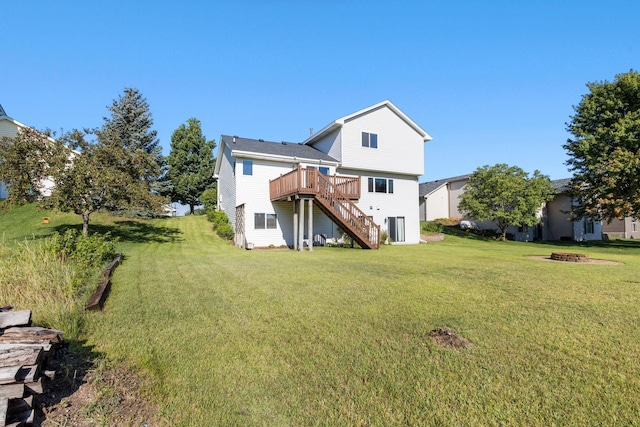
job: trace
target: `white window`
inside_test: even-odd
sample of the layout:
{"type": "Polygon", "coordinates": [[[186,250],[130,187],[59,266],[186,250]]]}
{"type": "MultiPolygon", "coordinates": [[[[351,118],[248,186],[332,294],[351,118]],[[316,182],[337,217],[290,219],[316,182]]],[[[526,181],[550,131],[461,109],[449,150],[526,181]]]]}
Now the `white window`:
{"type": "Polygon", "coordinates": [[[362,147],[374,148],[378,148],[378,138],[377,134],[365,132],[362,132],[362,147]]]}
{"type": "Polygon", "coordinates": [[[277,214],[254,213],[254,229],[277,229],[277,214]]]}
{"type": "Polygon", "coordinates": [[[249,160],[243,160],[243,175],[252,175],[252,171],[253,161],[249,160]]]}

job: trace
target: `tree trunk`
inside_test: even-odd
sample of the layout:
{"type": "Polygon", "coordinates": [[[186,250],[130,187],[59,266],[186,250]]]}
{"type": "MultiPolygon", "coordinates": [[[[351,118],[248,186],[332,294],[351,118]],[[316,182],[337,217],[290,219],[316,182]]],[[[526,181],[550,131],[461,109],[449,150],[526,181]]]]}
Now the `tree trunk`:
{"type": "Polygon", "coordinates": [[[88,236],[89,224],[89,213],[83,213],[82,216],[82,232],[85,237],[88,236]]]}
{"type": "Polygon", "coordinates": [[[195,208],[194,210],[195,205],[193,204],[189,204],[190,208],[190,215],[194,215],[195,213],[195,208]]]}

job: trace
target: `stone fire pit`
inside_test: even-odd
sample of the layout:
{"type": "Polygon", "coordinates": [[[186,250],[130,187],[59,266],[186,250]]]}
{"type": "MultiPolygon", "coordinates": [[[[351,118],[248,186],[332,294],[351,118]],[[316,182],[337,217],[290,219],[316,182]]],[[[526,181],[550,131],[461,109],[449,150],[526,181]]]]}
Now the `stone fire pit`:
{"type": "Polygon", "coordinates": [[[590,262],[588,255],[584,254],[573,253],[561,252],[551,253],[551,259],[556,261],[573,262],[590,262]]]}

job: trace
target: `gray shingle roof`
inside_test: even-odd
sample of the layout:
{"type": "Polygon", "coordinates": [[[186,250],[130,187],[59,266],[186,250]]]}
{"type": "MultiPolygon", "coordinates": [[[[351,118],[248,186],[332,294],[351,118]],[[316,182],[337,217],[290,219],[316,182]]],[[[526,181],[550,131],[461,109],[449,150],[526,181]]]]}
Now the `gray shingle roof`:
{"type": "Polygon", "coordinates": [[[296,143],[286,142],[275,142],[222,135],[221,140],[233,150],[244,151],[259,154],[275,155],[280,156],[295,157],[299,159],[320,160],[333,162],[337,162],[337,160],[326,154],[310,146],[296,143]]]}
{"type": "Polygon", "coordinates": [[[559,193],[565,193],[569,192],[571,188],[570,184],[571,182],[571,178],[566,178],[562,179],[556,180],[551,181],[551,183],[554,188],[559,193]]]}
{"type": "Polygon", "coordinates": [[[423,197],[431,193],[443,185],[448,184],[446,183],[457,181],[468,178],[470,175],[468,174],[432,181],[419,184],[419,197],[423,197]]]}
{"type": "Polygon", "coordinates": [[[0,116],[7,116],[7,115],[1,104],[0,105],[0,116]]]}

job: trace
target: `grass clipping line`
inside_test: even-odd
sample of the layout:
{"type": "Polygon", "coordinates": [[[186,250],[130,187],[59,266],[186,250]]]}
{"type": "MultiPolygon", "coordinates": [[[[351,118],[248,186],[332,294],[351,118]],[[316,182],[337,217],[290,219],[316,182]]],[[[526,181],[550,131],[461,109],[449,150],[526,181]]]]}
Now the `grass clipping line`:
{"type": "Polygon", "coordinates": [[[458,334],[447,327],[438,327],[430,332],[429,335],[437,345],[447,348],[453,348],[457,349],[462,348],[467,348],[473,346],[473,343],[467,339],[458,335],[458,334]]]}

